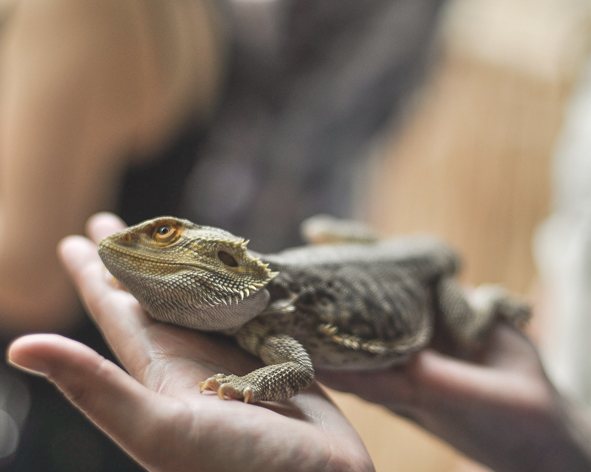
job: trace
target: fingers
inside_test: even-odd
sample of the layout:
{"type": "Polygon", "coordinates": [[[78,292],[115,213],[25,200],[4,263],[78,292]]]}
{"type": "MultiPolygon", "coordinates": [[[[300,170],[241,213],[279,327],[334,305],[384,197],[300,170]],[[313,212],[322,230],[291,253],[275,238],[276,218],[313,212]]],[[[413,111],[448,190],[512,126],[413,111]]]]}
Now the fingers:
{"type": "Polygon", "coordinates": [[[122,220],[114,214],[106,212],[94,214],[88,221],[86,227],[86,231],[90,238],[97,244],[106,237],[116,232],[123,230],[126,226],[122,220]]]}
{"type": "Polygon", "coordinates": [[[498,322],[491,332],[488,341],[482,360],[482,363],[487,366],[494,367],[508,371],[517,371],[535,368],[541,369],[541,365],[537,351],[531,340],[520,330],[506,322],[498,322]]]}
{"type": "MultiPolygon", "coordinates": [[[[139,305],[133,296],[113,284],[97,253],[95,245],[88,239],[74,235],[61,241],[58,250],[61,259],[74,282],[83,301],[113,351],[128,371],[133,375],[144,369],[149,361],[152,344],[144,329],[153,323],[139,305]]],[[[100,238],[102,234],[118,229],[122,223],[117,218],[106,214],[97,216],[90,223],[94,236],[100,238]]]]}
{"type": "Polygon", "coordinates": [[[22,369],[43,374],[59,388],[69,400],[81,410],[104,431],[127,450],[133,452],[148,446],[158,433],[156,429],[163,425],[156,420],[167,422],[162,416],[163,408],[162,398],[151,392],[136,381],[119,368],[83,344],[55,335],[43,334],[26,336],[14,341],[8,351],[9,362],[22,369]]]}
{"type": "Polygon", "coordinates": [[[97,253],[96,246],[86,238],[76,236],[72,236],[61,241],[58,250],[61,259],[79,291],[82,298],[91,314],[107,335],[110,329],[120,328],[125,330],[129,334],[133,333],[145,326],[149,321],[134,297],[127,292],[116,287],[103,265],[97,253]]]}
{"type": "Polygon", "coordinates": [[[550,389],[535,349],[525,335],[506,323],[499,323],[491,332],[480,363],[473,363],[444,355],[431,349],[422,350],[413,357],[408,364],[383,371],[360,373],[317,372],[317,378],[329,386],[355,393],[366,400],[384,405],[396,413],[409,417],[419,424],[434,432],[433,425],[442,424],[456,413],[468,415],[475,404],[494,406],[505,405],[509,408],[519,405],[541,405],[544,409],[551,401],[550,389]]]}
{"type": "Polygon", "coordinates": [[[380,371],[358,372],[316,371],[315,378],[330,388],[353,393],[370,402],[384,405],[390,407],[393,405],[409,405],[414,403],[415,386],[403,368],[397,368],[380,371]]]}
{"type": "Polygon", "coordinates": [[[421,409],[435,397],[444,398],[457,396],[477,390],[485,391],[496,386],[502,373],[481,365],[474,364],[444,355],[431,349],[425,349],[416,354],[408,363],[382,371],[352,372],[320,371],[316,373],[316,378],[330,387],[354,393],[368,401],[381,404],[397,412],[407,409],[421,409]]]}
{"type": "Polygon", "coordinates": [[[433,350],[424,350],[417,355],[409,367],[408,372],[420,392],[418,399],[421,404],[425,398],[433,396],[459,395],[463,392],[476,390],[485,390],[499,381],[492,371],[481,366],[443,355],[433,350]]]}

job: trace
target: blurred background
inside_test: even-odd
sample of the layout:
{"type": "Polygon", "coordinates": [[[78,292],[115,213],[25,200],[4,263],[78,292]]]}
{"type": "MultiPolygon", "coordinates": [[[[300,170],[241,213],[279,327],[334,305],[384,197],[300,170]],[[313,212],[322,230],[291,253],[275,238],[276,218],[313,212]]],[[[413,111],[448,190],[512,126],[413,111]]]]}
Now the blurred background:
{"type": "MultiPolygon", "coordinates": [[[[175,214],[203,224],[220,226],[251,240],[252,249],[269,252],[300,243],[298,228],[300,220],[320,212],[365,220],[386,236],[419,231],[434,233],[458,248],[465,261],[461,277],[466,284],[499,283],[532,299],[536,314],[528,329],[544,355],[547,369],[560,388],[579,401],[591,404],[591,351],[587,341],[591,328],[591,14],[588,0],[231,0],[214,2],[214,34],[183,20],[209,14],[172,10],[151,2],[4,1],[0,3],[0,204],[5,214],[11,201],[23,234],[31,220],[46,230],[48,253],[65,234],[82,231],[85,219],[96,210],[116,210],[131,224],[162,214],[175,214]],[[32,185],[25,198],[9,194],[16,186],[32,185]],[[23,175],[15,171],[13,160],[28,165],[23,175]],[[195,72],[190,65],[199,60],[204,67],[195,72]],[[70,177],[52,180],[53,173],[70,177]],[[130,4],[151,6],[134,10],[130,4]]],[[[44,382],[0,367],[0,468],[7,471],[127,471],[140,470],[44,382]]],[[[486,470],[401,418],[347,394],[330,393],[362,436],[379,472],[474,472],[486,470]]],[[[0,336],[5,346],[18,332],[59,331],[82,341],[108,356],[99,334],[84,318],[66,281],[43,292],[39,283],[28,288],[10,286],[2,272],[9,249],[0,237],[0,336]]],[[[39,270],[38,258],[28,272],[23,268],[23,281],[39,270]]],[[[48,274],[59,270],[56,260],[48,259],[48,274]]]]}
{"type": "MultiPolygon", "coordinates": [[[[441,51],[427,79],[404,114],[404,120],[384,142],[384,153],[373,160],[364,200],[358,211],[385,234],[424,231],[437,234],[459,248],[464,258],[462,281],[472,285],[494,281],[531,298],[536,310],[528,330],[544,353],[546,368],[562,389],[580,401],[590,404],[591,356],[588,339],[591,332],[591,262],[589,220],[591,209],[591,76],[588,64],[591,4],[580,0],[455,0],[448,3],[440,22],[441,51]]],[[[347,395],[334,395],[364,439],[379,471],[482,471],[489,470],[458,455],[446,445],[405,421],[347,395]]]]}

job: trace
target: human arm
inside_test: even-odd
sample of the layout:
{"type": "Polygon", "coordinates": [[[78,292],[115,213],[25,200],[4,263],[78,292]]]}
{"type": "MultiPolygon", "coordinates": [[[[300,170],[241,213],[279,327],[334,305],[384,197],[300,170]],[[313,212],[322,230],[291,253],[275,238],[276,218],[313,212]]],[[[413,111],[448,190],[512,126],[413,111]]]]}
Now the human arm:
{"type": "MultiPolygon", "coordinates": [[[[130,375],[79,343],[54,335],[30,335],[15,341],[8,352],[11,362],[45,375],[61,389],[67,397],[135,459],[151,471],[239,470],[372,471],[373,467],[363,443],[338,410],[316,386],[288,401],[251,406],[238,401],[220,402],[216,396],[199,393],[198,382],[219,371],[245,373],[261,363],[221,337],[215,338],[150,320],[130,294],[116,287],[108,279],[95,247],[90,241],[77,237],[65,240],[61,247],[62,257],[95,321],[113,350],[130,375]]],[[[90,227],[95,241],[122,227],[110,216],[101,215],[91,220],[90,227]]]]}
{"type": "Polygon", "coordinates": [[[343,374],[317,372],[317,379],[333,388],[354,393],[371,402],[382,404],[397,413],[407,417],[470,457],[479,461],[497,472],[552,471],[587,471],[591,469],[591,424],[579,409],[558,393],[545,374],[534,346],[526,337],[511,326],[500,323],[495,328],[483,352],[474,362],[463,361],[432,350],[422,351],[406,366],[378,373],[351,373],[343,374]]]}

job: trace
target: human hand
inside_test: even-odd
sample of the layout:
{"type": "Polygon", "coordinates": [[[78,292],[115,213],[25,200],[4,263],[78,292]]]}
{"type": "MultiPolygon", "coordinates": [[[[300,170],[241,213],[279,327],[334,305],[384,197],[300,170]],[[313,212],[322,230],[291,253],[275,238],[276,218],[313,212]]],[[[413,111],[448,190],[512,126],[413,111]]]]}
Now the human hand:
{"type": "Polygon", "coordinates": [[[497,472],[550,471],[588,472],[591,468],[591,426],[582,422],[581,417],[556,390],[546,376],[535,348],[526,336],[508,324],[498,323],[483,349],[471,362],[444,355],[431,349],[419,352],[409,364],[385,371],[354,373],[316,372],[317,379],[335,389],[352,392],[369,401],[384,405],[393,411],[409,418],[469,456],[490,467],[497,472]]]}
{"type": "MultiPolygon", "coordinates": [[[[99,427],[135,459],[150,471],[306,471],[370,471],[374,469],[363,443],[351,426],[317,385],[287,401],[251,405],[236,401],[222,401],[215,395],[199,393],[199,382],[220,371],[244,374],[260,366],[260,362],[221,336],[207,335],[153,321],[140,307],[135,298],[109,281],[94,244],[83,237],[69,237],[60,244],[60,255],[92,317],[128,374],[84,345],[56,335],[31,335],[20,338],[11,345],[8,354],[10,362],[18,367],[44,375],[52,382],[99,427]]],[[[99,214],[89,221],[89,232],[95,242],[124,227],[113,215],[99,214]]]]}

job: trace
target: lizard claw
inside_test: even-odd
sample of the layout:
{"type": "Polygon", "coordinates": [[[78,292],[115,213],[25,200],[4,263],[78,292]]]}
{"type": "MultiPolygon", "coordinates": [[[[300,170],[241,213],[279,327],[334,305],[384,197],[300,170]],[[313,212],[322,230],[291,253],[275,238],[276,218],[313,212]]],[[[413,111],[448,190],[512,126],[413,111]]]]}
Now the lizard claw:
{"type": "Polygon", "coordinates": [[[256,403],[255,393],[251,385],[241,377],[234,375],[217,374],[199,383],[200,391],[202,393],[206,390],[210,390],[216,392],[220,398],[225,400],[226,398],[233,399],[244,400],[245,403],[256,403]]]}
{"type": "MultiPolygon", "coordinates": [[[[217,376],[213,376],[198,384],[200,388],[200,393],[202,393],[206,390],[208,390],[217,391],[220,386],[220,385],[215,377],[217,376]]],[[[216,374],[219,375],[221,374],[216,374]]]]}

